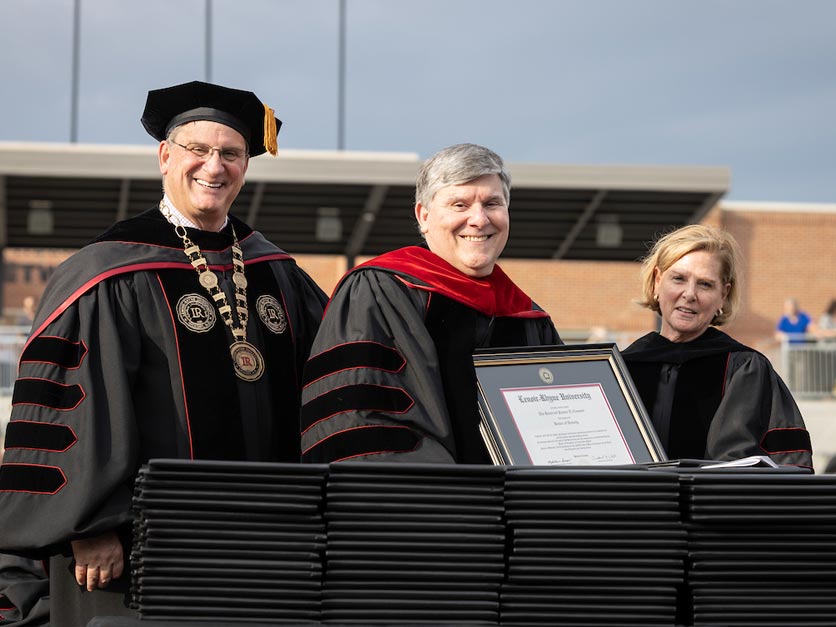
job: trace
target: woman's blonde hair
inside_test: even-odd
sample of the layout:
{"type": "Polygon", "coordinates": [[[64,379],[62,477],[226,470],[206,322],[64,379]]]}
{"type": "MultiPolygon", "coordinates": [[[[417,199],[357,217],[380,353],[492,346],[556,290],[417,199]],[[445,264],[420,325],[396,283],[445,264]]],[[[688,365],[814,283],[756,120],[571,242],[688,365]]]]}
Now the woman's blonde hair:
{"type": "Polygon", "coordinates": [[[640,277],[642,288],[642,297],[637,303],[656,312],[661,313],[655,290],[655,268],[659,269],[660,274],[664,272],[685,255],[697,251],[705,251],[713,255],[721,262],[721,282],[730,286],[720,314],[715,314],[710,324],[720,326],[732,319],[738,313],[741,302],[741,280],[739,274],[742,261],[742,255],[739,245],[731,234],[721,229],[705,225],[689,225],[668,233],[658,239],[642,262],[640,277]]]}

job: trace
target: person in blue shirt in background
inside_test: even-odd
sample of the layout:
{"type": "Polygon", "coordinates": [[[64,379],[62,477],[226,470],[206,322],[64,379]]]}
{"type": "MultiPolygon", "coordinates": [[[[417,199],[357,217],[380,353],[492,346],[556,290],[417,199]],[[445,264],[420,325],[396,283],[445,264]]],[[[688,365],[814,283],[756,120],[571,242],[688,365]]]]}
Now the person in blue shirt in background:
{"type": "Polygon", "coordinates": [[[784,303],[784,313],[781,317],[776,327],[776,335],[777,339],[782,341],[786,339],[791,343],[802,343],[807,340],[806,335],[811,323],[811,318],[807,313],[800,309],[796,298],[787,298],[784,303]]]}

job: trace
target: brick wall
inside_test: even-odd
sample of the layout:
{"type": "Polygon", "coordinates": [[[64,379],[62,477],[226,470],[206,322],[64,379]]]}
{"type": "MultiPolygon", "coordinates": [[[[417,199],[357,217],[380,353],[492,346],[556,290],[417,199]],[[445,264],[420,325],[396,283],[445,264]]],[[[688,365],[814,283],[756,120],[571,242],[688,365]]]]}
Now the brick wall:
{"type": "Polygon", "coordinates": [[[782,314],[784,299],[794,296],[815,321],[836,295],[836,208],[825,206],[820,208],[799,206],[795,209],[788,207],[783,211],[754,204],[747,210],[744,203],[734,203],[733,208],[726,207],[721,213],[722,223],[738,240],[744,251],[745,265],[742,313],[729,328],[730,332],[743,341],[759,348],[768,345],[776,324],[782,314]]]}
{"type": "Polygon", "coordinates": [[[557,329],[566,336],[567,342],[573,334],[594,327],[602,327],[611,333],[636,337],[655,328],[655,314],[633,303],[641,295],[638,276],[639,264],[626,262],[544,261],[503,260],[501,264],[506,273],[544,309],[550,313],[557,329]]]}
{"type": "Polygon", "coordinates": [[[347,267],[345,257],[340,256],[318,255],[294,255],[297,264],[314,279],[323,291],[330,296],[334,288],[339,280],[345,272],[347,267]]]}
{"type": "Polygon", "coordinates": [[[25,297],[34,296],[37,302],[53,270],[74,251],[62,249],[10,249],[3,251],[3,315],[0,323],[13,323],[22,312],[22,304],[25,297]]]}
{"type": "MultiPolygon", "coordinates": [[[[783,211],[754,202],[748,209],[745,203],[734,203],[727,207],[717,207],[702,221],[729,230],[739,242],[744,252],[743,283],[743,304],[739,316],[723,329],[743,342],[764,351],[774,349],[774,329],[787,297],[794,297],[815,320],[836,295],[836,207],[788,207],[783,211]]],[[[656,315],[633,304],[639,294],[638,263],[503,260],[502,266],[542,307],[551,313],[558,329],[579,329],[602,326],[617,337],[635,337],[655,328],[656,315]]]]}

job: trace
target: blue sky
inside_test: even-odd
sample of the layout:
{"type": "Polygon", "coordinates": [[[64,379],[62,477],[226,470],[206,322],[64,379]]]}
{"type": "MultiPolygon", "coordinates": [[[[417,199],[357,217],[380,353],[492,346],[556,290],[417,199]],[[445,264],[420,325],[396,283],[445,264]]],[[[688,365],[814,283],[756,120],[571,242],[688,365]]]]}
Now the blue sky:
{"type": "MultiPolygon", "coordinates": [[[[510,162],[727,166],[732,170],[731,200],[836,203],[836,1],[813,0],[347,0],[345,147],[350,150],[413,152],[424,158],[446,145],[468,140],[490,146],[510,162]]],[[[335,149],[338,141],[338,0],[212,0],[211,81],[255,91],[284,121],[279,147],[299,149],[335,149]]],[[[88,143],[149,144],[139,119],[147,90],[196,79],[205,80],[205,0],[81,0],[78,142],[88,143]]],[[[0,5],[0,79],[5,90],[0,102],[0,141],[66,141],[70,139],[73,0],[1,0],[0,5]]]]}

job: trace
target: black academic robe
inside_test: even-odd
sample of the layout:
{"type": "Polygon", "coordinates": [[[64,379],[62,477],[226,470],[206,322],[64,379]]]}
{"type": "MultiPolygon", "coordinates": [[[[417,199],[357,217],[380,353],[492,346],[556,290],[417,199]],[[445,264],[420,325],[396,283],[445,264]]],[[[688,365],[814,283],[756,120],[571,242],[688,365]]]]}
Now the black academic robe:
{"type": "Polygon", "coordinates": [[[562,343],[549,317],[497,267],[487,278],[469,278],[424,247],[408,247],[381,256],[355,268],[343,278],[331,298],[305,370],[302,416],[303,461],[316,462],[356,459],[381,461],[491,463],[480,435],[475,373],[472,358],[475,349],[485,347],[551,345],[562,343]]]}
{"type": "Polygon", "coordinates": [[[0,625],[15,625],[15,627],[41,627],[49,624],[49,587],[44,567],[41,562],[6,554],[0,554],[0,625]]]}
{"type": "Polygon", "coordinates": [[[764,355],[740,343],[713,327],[691,342],[674,343],[654,332],[639,338],[621,354],[670,459],[701,459],[726,461],[757,455],[768,455],[778,464],[812,468],[812,454],[810,438],[799,410],[789,390],[764,355]]]}
{"type": "MultiPolygon", "coordinates": [[[[185,255],[175,231],[156,208],[118,224],[58,267],[43,294],[31,335],[22,352],[0,474],[0,550],[35,557],[70,555],[68,541],[116,529],[129,540],[133,481],[139,466],[150,458],[299,461],[299,416],[302,371],[327,297],[288,255],[234,217],[230,217],[244,254],[249,315],[247,338],[264,356],[265,372],[258,382],[246,382],[235,376],[230,351],[231,334],[185,255]]],[[[234,307],[231,282],[231,229],[216,234],[187,228],[188,235],[202,250],[212,270],[223,273],[221,283],[234,307]]],[[[77,594],[77,586],[67,577],[60,578],[64,594],[77,594]]],[[[121,579],[113,581],[109,590],[124,588],[130,580],[128,568],[121,579]]],[[[65,601],[52,593],[53,609],[65,601]]],[[[58,564],[64,575],[70,564],[58,564]]]]}

